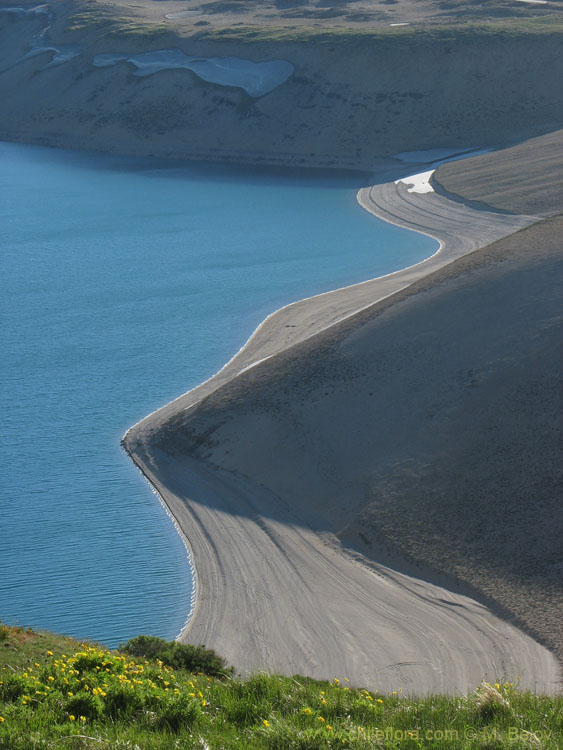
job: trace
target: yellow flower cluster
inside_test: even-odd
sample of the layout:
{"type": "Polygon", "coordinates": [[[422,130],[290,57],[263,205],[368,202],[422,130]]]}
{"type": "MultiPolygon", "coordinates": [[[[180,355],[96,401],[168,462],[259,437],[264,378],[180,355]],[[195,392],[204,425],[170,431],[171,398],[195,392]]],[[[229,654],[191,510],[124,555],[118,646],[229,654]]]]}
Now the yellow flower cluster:
{"type": "Polygon", "coordinates": [[[141,705],[148,699],[160,701],[168,694],[175,697],[188,690],[188,684],[192,690],[188,697],[196,699],[202,708],[209,706],[209,677],[196,677],[186,683],[185,679],[178,679],[174,673],[174,669],[162,663],[137,662],[119,654],[100,647],[81,644],[80,650],[69,656],[65,654],[56,657],[52,650],[45,652],[48,658],[43,666],[36,662],[21,673],[22,685],[21,704],[33,709],[44,700],[54,701],[63,721],[86,722],[89,717],[74,709],[83,705],[81,696],[86,700],[93,700],[93,716],[104,711],[103,707],[110,691],[138,691],[138,699],[141,705]]]}

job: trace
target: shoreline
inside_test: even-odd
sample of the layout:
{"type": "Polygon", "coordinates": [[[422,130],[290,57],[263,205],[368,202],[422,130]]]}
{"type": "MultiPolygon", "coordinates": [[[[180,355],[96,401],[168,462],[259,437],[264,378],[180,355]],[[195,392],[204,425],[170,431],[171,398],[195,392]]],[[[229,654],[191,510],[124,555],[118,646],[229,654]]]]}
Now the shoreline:
{"type": "MultiPolygon", "coordinates": [[[[476,249],[538,221],[539,217],[522,217],[475,210],[432,193],[424,195],[410,194],[405,185],[386,182],[358,191],[358,203],[371,213],[399,226],[428,234],[440,243],[438,250],[430,257],[412,266],[384,276],[293,303],[274,312],[261,323],[238,353],[213,377],[141,420],[128,430],[122,440],[123,447],[155,490],[187,539],[197,525],[197,542],[188,541],[192,563],[196,568],[209,560],[216,546],[212,534],[201,519],[190,494],[179,492],[173,487],[180,481],[176,474],[171,490],[166,480],[173,474],[172,469],[161,467],[175,460],[149,446],[153,436],[178,414],[195,413],[199,405],[223,386],[242,377],[254,377],[264,363],[324,331],[406,289],[414,283],[476,249]],[[297,334],[287,337],[288,325],[295,326],[292,320],[300,320],[301,326],[297,334]],[[460,237],[459,225],[470,223],[470,236],[460,237]],[[278,340],[272,343],[272,337],[277,334],[278,340]],[[185,500],[192,506],[186,509],[185,500]]],[[[209,619],[209,596],[213,599],[219,595],[207,581],[202,581],[202,591],[198,590],[192,612],[179,638],[197,635],[196,630],[207,630],[199,621],[209,619]]],[[[183,462],[190,465],[192,485],[203,479],[204,484],[215,487],[207,469],[187,459],[183,462]]],[[[544,665],[551,691],[558,682],[558,670],[550,656],[544,665]]],[[[204,642],[225,653],[226,645],[220,632],[204,642]]],[[[230,482],[215,469],[215,481],[230,482]]],[[[430,572],[425,578],[431,581],[435,576],[430,572]]],[[[223,606],[224,615],[230,615],[227,607],[223,606]]],[[[442,685],[442,689],[451,690],[451,686],[442,685]]],[[[224,568],[221,575],[228,575],[224,568]]]]}
{"type": "Polygon", "coordinates": [[[291,302],[273,311],[259,324],[239,350],[211,377],[140,419],[125,432],[121,442],[127,452],[126,441],[134,431],[156,415],[162,415],[176,405],[185,409],[190,408],[207,395],[228,380],[268,359],[276,354],[317,334],[400,291],[436,270],[477,249],[541,220],[538,216],[514,215],[471,208],[435,193],[423,195],[409,192],[405,184],[396,185],[402,178],[396,175],[405,172],[414,173],[415,165],[410,169],[405,165],[403,169],[382,173],[381,178],[392,180],[359,189],[356,199],[362,208],[382,220],[404,229],[421,233],[438,242],[439,247],[433,254],[415,264],[383,275],[291,302]],[[272,336],[271,327],[278,330],[296,317],[302,317],[302,308],[318,308],[314,311],[305,310],[308,316],[315,312],[318,318],[320,305],[314,304],[325,300],[340,305],[338,315],[324,313],[319,321],[307,320],[307,331],[293,336],[286,334],[279,343],[269,341],[272,336]],[[432,211],[428,212],[427,225],[424,218],[425,206],[430,202],[442,204],[444,212],[437,232],[433,226],[432,211]],[[394,199],[398,200],[404,213],[400,216],[388,210],[394,199]],[[456,231],[456,222],[473,222],[469,231],[466,227],[465,234],[456,231]],[[408,217],[413,207],[418,214],[418,222],[408,217]],[[267,350],[267,355],[253,358],[267,350]]]}

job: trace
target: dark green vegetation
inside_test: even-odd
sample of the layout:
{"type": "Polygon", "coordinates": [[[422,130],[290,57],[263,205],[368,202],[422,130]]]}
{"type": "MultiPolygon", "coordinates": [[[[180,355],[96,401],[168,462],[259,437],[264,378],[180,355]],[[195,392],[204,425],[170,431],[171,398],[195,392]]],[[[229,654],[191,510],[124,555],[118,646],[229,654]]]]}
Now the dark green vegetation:
{"type": "Polygon", "coordinates": [[[289,749],[314,750],[318,748],[433,748],[452,747],[465,749],[538,748],[553,750],[560,747],[563,734],[563,698],[520,693],[512,683],[483,683],[469,696],[410,698],[399,689],[388,696],[349,686],[347,682],[322,682],[299,676],[291,678],[258,674],[246,679],[220,678],[171,667],[164,658],[180,663],[199,654],[202,669],[215,669],[220,660],[214,653],[168,643],[156,638],[140,636],[126,644],[126,652],[110,651],[98,645],[78,642],[62,636],[0,625],[0,750],[32,750],[36,748],[133,748],[144,749],[199,748],[289,749]],[[131,658],[131,652],[149,654],[157,658],[131,658]]]}
{"type": "Polygon", "coordinates": [[[129,655],[152,660],[160,660],[165,664],[174,668],[196,673],[201,672],[208,676],[219,677],[231,676],[234,671],[233,667],[228,667],[222,657],[218,656],[215,652],[200,645],[183,644],[176,641],[172,642],[153,636],[140,635],[119,646],[119,650],[129,655]]]}

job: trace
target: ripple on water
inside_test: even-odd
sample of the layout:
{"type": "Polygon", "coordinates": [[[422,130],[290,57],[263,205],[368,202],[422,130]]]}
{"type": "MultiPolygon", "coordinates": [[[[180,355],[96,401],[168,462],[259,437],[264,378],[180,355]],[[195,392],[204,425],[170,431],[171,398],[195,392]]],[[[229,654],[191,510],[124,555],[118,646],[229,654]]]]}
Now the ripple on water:
{"type": "Polygon", "coordinates": [[[361,178],[282,173],[90,155],[0,143],[3,249],[1,346],[3,354],[3,450],[1,458],[2,510],[0,517],[0,619],[92,638],[112,646],[142,632],[173,638],[181,630],[193,596],[185,546],[146,483],[119,448],[120,437],[131,424],[217,371],[238,349],[265,315],[293,300],[390,271],[420,260],[434,252],[434,241],[379,222],[359,209],[354,197],[361,178]]]}

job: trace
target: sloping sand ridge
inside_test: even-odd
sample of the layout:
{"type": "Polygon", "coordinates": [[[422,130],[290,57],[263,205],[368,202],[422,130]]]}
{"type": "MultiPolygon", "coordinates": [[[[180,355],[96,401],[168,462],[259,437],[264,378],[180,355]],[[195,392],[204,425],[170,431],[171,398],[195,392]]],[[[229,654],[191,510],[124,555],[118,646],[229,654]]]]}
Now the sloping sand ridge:
{"type": "Polygon", "coordinates": [[[485,675],[520,675],[525,686],[550,691],[558,689],[559,666],[547,650],[505,620],[511,615],[555,650],[558,646],[561,596],[558,549],[560,514],[554,491],[558,424],[556,394],[558,298],[558,218],[510,234],[533,220],[477,211],[433,193],[418,196],[391,182],[366,190],[360,198],[380,215],[424,229],[447,240],[440,254],[413,269],[294,305],[271,317],[244,349],[217,377],[144,420],[126,435],[124,445],[164,499],[190,541],[199,575],[197,605],[184,637],[217,648],[241,670],[259,668],[324,677],[349,677],[352,681],[385,690],[401,687],[420,692],[468,690],[485,675]],[[504,619],[468,595],[473,592],[489,603],[504,619]],[[447,264],[479,246],[483,248],[447,264]]]}

